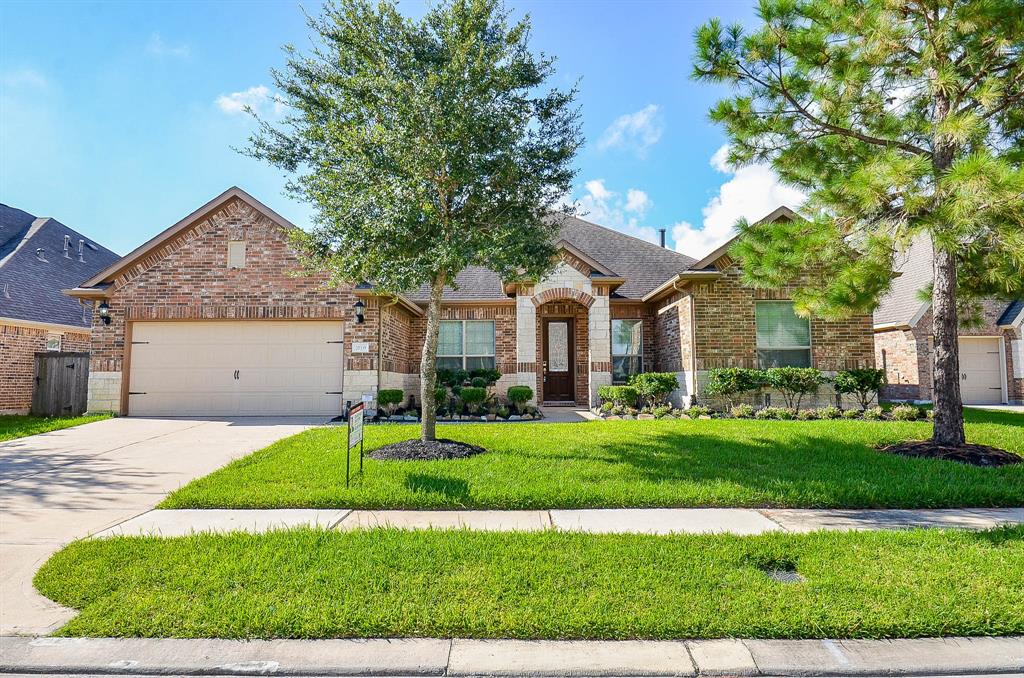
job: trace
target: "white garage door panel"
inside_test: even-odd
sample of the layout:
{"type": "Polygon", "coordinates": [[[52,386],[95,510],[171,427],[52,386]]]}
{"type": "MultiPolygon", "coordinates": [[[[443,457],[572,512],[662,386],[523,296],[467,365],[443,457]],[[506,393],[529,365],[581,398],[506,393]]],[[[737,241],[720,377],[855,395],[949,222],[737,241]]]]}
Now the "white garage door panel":
{"type": "Polygon", "coordinates": [[[967,338],[961,337],[959,341],[959,353],[961,373],[961,393],[964,404],[993,404],[1002,402],[1002,389],[1001,366],[998,338],[967,338]]]}
{"type": "Polygon", "coordinates": [[[341,392],[343,362],[342,323],[338,321],[199,321],[195,322],[135,323],[132,328],[129,413],[139,415],[191,415],[338,414],[342,409],[341,392]]]}

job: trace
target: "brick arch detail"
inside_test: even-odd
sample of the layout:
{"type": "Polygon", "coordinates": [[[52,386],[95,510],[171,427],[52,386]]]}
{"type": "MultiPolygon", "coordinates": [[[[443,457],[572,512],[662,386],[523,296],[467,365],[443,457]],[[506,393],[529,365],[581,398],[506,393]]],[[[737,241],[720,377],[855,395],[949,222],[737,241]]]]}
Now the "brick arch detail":
{"type": "Polygon", "coordinates": [[[588,293],[572,288],[561,287],[557,288],[551,288],[534,295],[531,300],[537,308],[548,302],[563,300],[569,300],[577,302],[581,304],[589,309],[596,299],[588,293]]]}

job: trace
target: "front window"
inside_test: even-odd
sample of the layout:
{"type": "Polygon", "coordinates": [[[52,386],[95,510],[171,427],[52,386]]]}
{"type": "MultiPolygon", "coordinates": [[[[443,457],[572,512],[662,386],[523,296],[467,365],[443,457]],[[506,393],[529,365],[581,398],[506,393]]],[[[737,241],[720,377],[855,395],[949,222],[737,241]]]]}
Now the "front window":
{"type": "Polygon", "coordinates": [[[792,302],[757,302],[755,306],[758,362],[759,368],[784,367],[811,367],[810,325],[808,319],[799,317],[796,313],[792,302]]]}
{"type": "Polygon", "coordinates": [[[486,368],[492,370],[495,366],[495,326],[493,321],[463,321],[441,321],[436,365],[440,369],[459,369],[472,370],[486,368]]]}
{"type": "Polygon", "coordinates": [[[636,319],[612,320],[612,375],[613,383],[620,384],[627,383],[630,377],[643,371],[642,342],[642,320],[636,319]]]}
{"type": "Polygon", "coordinates": [[[60,351],[62,346],[62,338],[60,334],[48,334],[46,338],[46,351],[60,351]]]}

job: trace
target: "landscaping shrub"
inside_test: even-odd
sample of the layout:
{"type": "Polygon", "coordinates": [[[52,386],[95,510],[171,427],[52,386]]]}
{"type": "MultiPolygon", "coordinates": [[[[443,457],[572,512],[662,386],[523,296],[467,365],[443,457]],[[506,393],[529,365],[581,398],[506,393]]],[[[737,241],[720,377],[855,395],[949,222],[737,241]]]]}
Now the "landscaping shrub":
{"type": "Polygon", "coordinates": [[[507,419],[510,415],[510,411],[508,407],[502,406],[496,408],[495,414],[502,419],[507,419]]]}
{"type": "Polygon", "coordinates": [[[705,406],[695,405],[689,408],[686,412],[687,416],[692,419],[698,419],[703,416],[711,416],[711,409],[705,406]]]}
{"type": "Polygon", "coordinates": [[[760,419],[790,420],[795,419],[797,415],[797,410],[790,408],[767,407],[759,410],[755,414],[755,418],[760,419]]]}
{"type": "Polygon", "coordinates": [[[477,388],[487,388],[488,384],[487,380],[482,377],[473,377],[470,382],[472,387],[477,388]]]}
{"type": "Polygon", "coordinates": [[[404,392],[400,389],[380,389],[377,394],[377,399],[378,405],[391,415],[404,400],[404,392]]]}
{"type": "Polygon", "coordinates": [[[857,419],[861,417],[861,412],[857,410],[842,410],[842,419],[857,419]]]}
{"type": "Polygon", "coordinates": [[[915,406],[907,404],[903,404],[895,407],[890,411],[891,418],[898,421],[916,421],[924,416],[923,411],[919,408],[915,406]]]}
{"type": "Polygon", "coordinates": [[[600,386],[598,390],[599,399],[603,402],[611,402],[616,406],[627,407],[632,407],[636,405],[639,395],[636,389],[631,386],[600,386]]]}
{"type": "Polygon", "coordinates": [[[881,369],[864,368],[845,370],[837,373],[833,380],[833,386],[836,393],[842,395],[854,393],[862,409],[866,411],[885,383],[885,372],[881,369]]]}
{"type": "Polygon", "coordinates": [[[485,388],[471,387],[462,387],[460,394],[460,398],[466,405],[470,413],[477,413],[481,405],[487,398],[487,392],[485,388]]]}
{"type": "Polygon", "coordinates": [[[518,413],[522,413],[524,405],[534,397],[534,391],[528,386],[520,385],[509,387],[506,394],[508,399],[512,404],[514,408],[518,413]]]}
{"type": "Polygon", "coordinates": [[[483,380],[483,386],[487,387],[492,386],[500,379],[501,375],[500,370],[489,368],[480,368],[471,371],[468,376],[473,380],[473,385],[476,386],[476,380],[480,379],[483,380]]]}
{"type": "Polygon", "coordinates": [[[436,412],[440,413],[441,412],[448,413],[451,403],[451,402],[447,388],[443,386],[437,386],[434,391],[436,412]]]}
{"type": "Polygon", "coordinates": [[[670,414],[672,410],[671,405],[664,405],[653,408],[652,413],[655,417],[659,419],[664,417],[670,414]]]}
{"type": "Polygon", "coordinates": [[[842,416],[842,412],[839,408],[832,406],[826,406],[817,410],[818,419],[828,420],[837,419],[842,416]]]}
{"type": "Polygon", "coordinates": [[[731,410],[733,404],[732,399],[749,392],[755,391],[763,387],[767,381],[764,371],[744,368],[715,368],[708,371],[708,380],[704,387],[704,394],[711,397],[717,397],[725,399],[731,410]]]}
{"type": "Polygon", "coordinates": [[[677,377],[674,372],[657,373],[652,371],[635,375],[629,380],[629,387],[633,388],[643,403],[651,407],[663,404],[671,392],[679,387],[677,377]]]}
{"type": "Polygon", "coordinates": [[[452,369],[442,369],[437,371],[437,382],[454,390],[464,385],[469,380],[470,376],[466,370],[460,369],[450,370],[452,369]]]}
{"type": "Polygon", "coordinates": [[[881,420],[884,416],[884,412],[882,408],[877,406],[871,408],[865,409],[862,413],[863,418],[866,420],[881,420]]]}
{"type": "Polygon", "coordinates": [[[803,397],[817,392],[819,387],[825,380],[824,376],[821,371],[815,368],[778,367],[767,369],[765,373],[767,384],[782,394],[787,408],[799,410],[803,397]]]}
{"type": "Polygon", "coordinates": [[[814,420],[818,419],[818,411],[813,409],[809,409],[805,410],[801,410],[797,411],[796,415],[796,419],[805,421],[814,420]]]}
{"type": "Polygon", "coordinates": [[[740,404],[731,408],[731,413],[733,417],[746,419],[754,416],[755,408],[749,404],[740,404]]]}

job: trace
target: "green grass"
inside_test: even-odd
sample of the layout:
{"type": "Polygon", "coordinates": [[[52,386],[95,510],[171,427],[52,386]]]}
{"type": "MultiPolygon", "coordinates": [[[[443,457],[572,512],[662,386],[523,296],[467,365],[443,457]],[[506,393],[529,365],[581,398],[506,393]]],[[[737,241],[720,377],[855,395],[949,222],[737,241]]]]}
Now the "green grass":
{"type": "Polygon", "coordinates": [[[171,539],[127,537],[76,542],[51,558],[37,574],[34,582],[43,595],[82,611],[58,633],[67,636],[110,636],[267,638],[387,637],[396,636],[519,638],[909,637],[955,635],[1003,635],[1024,633],[1024,526],[980,533],[933,530],[760,535],[755,537],[610,535],[372,530],[346,533],[302,530],[262,534],[203,535],[171,539]],[[807,581],[785,585],[768,579],[759,568],[792,563],[807,581]]]}
{"type": "MultiPolygon", "coordinates": [[[[555,508],[651,506],[895,507],[1024,506],[1024,464],[989,470],[950,462],[903,458],[876,452],[874,445],[929,437],[929,422],[664,420],[660,421],[614,421],[579,424],[476,424],[439,427],[439,435],[481,445],[491,451],[469,459],[425,462],[366,462],[365,476],[344,488],[344,426],[314,429],[276,443],[179,489],[164,500],[160,508],[271,508],[294,507],[551,509],[555,508]]],[[[968,439],[1024,454],[1024,414],[971,410],[966,412],[968,439]]],[[[418,435],[418,426],[387,425],[366,427],[367,449],[418,435]]]]}
{"type": "Polygon", "coordinates": [[[42,417],[27,415],[0,415],[0,441],[4,441],[71,427],[108,418],[113,415],[107,413],[69,417],[42,417]]]}

